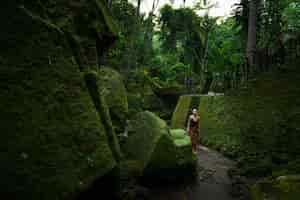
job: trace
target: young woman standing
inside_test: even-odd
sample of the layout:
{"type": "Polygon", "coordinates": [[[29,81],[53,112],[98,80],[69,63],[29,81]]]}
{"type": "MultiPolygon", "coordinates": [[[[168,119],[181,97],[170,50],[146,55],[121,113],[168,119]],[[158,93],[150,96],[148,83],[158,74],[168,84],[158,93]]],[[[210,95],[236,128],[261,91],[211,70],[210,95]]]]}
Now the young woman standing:
{"type": "Polygon", "coordinates": [[[197,109],[193,109],[192,112],[193,113],[189,116],[187,126],[187,131],[191,139],[192,146],[193,152],[196,152],[197,150],[199,135],[199,119],[200,119],[198,114],[197,109]]]}

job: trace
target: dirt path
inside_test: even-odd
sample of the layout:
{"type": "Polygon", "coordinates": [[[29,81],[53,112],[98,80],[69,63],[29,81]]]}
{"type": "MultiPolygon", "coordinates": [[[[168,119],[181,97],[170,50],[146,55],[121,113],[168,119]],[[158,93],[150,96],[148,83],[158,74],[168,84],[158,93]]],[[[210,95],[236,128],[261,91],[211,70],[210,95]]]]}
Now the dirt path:
{"type": "Polygon", "coordinates": [[[192,185],[183,187],[174,188],[174,187],[156,189],[158,190],[153,191],[153,200],[237,200],[230,195],[232,188],[231,181],[227,173],[230,168],[234,167],[234,162],[226,158],[217,152],[209,149],[201,145],[198,152],[198,175],[196,183],[192,185]]]}

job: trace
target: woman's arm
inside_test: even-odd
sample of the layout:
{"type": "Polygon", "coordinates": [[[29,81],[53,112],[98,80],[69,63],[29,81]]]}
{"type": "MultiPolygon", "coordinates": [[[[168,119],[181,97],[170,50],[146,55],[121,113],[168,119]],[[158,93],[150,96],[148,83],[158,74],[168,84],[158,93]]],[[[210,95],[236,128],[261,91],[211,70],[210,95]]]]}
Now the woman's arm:
{"type": "Polygon", "coordinates": [[[190,126],[191,116],[189,116],[187,124],[187,128],[186,131],[189,132],[190,128],[190,126]]]}

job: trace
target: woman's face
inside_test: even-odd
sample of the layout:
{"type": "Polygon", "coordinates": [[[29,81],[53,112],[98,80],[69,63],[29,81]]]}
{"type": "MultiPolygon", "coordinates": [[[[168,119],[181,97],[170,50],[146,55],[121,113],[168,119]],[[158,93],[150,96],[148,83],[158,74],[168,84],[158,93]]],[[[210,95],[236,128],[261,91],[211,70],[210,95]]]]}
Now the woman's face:
{"type": "Polygon", "coordinates": [[[192,112],[192,114],[196,115],[197,114],[197,110],[195,109],[193,109],[192,112]]]}

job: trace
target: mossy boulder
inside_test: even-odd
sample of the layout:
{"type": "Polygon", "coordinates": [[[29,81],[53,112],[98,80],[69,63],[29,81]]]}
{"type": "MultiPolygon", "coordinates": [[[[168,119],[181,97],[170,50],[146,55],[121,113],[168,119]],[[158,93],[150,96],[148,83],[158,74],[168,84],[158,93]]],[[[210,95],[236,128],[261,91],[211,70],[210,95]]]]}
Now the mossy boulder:
{"type": "Polygon", "coordinates": [[[187,133],[184,129],[172,129],[171,128],[170,133],[173,139],[181,139],[185,138],[185,137],[187,133]]]}
{"type": "Polygon", "coordinates": [[[129,137],[124,148],[127,153],[128,159],[139,161],[142,168],[144,180],[168,180],[185,177],[193,174],[196,164],[196,157],[192,152],[191,143],[189,137],[185,135],[174,134],[171,134],[169,129],[164,121],[149,111],[145,111],[136,115],[135,118],[130,121],[128,129],[128,135],[129,137]]]}
{"type": "Polygon", "coordinates": [[[42,4],[35,1],[24,1],[23,5],[10,1],[6,2],[0,11],[3,24],[5,31],[1,31],[0,64],[1,72],[0,87],[1,111],[0,118],[1,122],[2,138],[0,143],[1,177],[1,197],[5,199],[27,199],[34,200],[71,199],[97,181],[101,186],[98,192],[114,191],[111,182],[113,178],[112,172],[116,169],[117,164],[109,144],[106,129],[103,123],[103,116],[100,116],[96,109],[85,81],[83,71],[89,68],[88,62],[79,62],[80,59],[85,60],[85,53],[79,56],[73,51],[82,52],[70,40],[71,34],[81,41],[85,38],[96,43],[97,38],[92,38],[98,30],[101,36],[100,41],[104,39],[106,43],[99,46],[97,52],[102,51],[111,44],[115,35],[110,29],[106,21],[109,17],[104,1],[82,1],[75,3],[70,1],[46,0],[42,4]],[[98,21],[91,24],[81,23],[80,19],[85,20],[84,15],[95,15],[98,21]],[[97,30],[89,26],[93,24],[97,30]]]}
{"type": "Polygon", "coordinates": [[[132,119],[130,121],[127,128],[128,134],[128,138],[124,147],[124,150],[127,155],[128,159],[134,160],[138,160],[145,166],[146,166],[156,146],[156,144],[162,135],[168,135],[168,128],[165,122],[154,114],[148,111],[143,112],[139,113],[132,119]]]}
{"type": "Polygon", "coordinates": [[[190,137],[185,134],[179,137],[178,130],[175,136],[175,134],[167,134],[162,135],[157,143],[155,148],[147,165],[144,170],[143,179],[152,183],[159,183],[160,181],[164,182],[168,182],[179,181],[186,178],[190,178],[195,175],[196,163],[197,159],[196,154],[192,153],[191,142],[190,137]]]}
{"type": "Polygon", "coordinates": [[[127,94],[121,75],[116,71],[110,68],[106,67],[101,67],[101,68],[98,73],[100,81],[99,82],[99,86],[101,90],[101,95],[103,95],[108,105],[113,122],[113,124],[115,127],[117,132],[122,132],[125,125],[125,123],[128,113],[128,105],[127,94]]]}
{"type": "Polygon", "coordinates": [[[181,129],[171,129],[170,132],[172,138],[174,142],[177,147],[184,146],[192,145],[191,144],[190,137],[189,137],[187,132],[185,130],[181,129]]]}
{"type": "Polygon", "coordinates": [[[263,180],[259,181],[253,186],[251,188],[251,192],[253,200],[295,200],[299,199],[300,191],[300,175],[287,175],[285,176],[281,176],[274,179],[275,178],[267,178],[263,180]]]}

